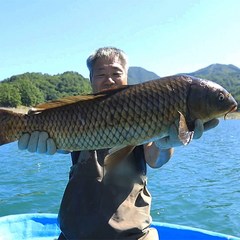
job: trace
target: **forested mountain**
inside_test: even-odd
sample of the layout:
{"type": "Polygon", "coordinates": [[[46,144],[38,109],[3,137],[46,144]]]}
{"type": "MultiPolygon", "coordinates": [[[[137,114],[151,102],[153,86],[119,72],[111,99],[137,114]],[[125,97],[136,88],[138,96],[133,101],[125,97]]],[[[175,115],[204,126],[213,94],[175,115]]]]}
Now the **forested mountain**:
{"type": "Polygon", "coordinates": [[[65,72],[62,74],[58,74],[52,76],[48,74],[36,73],[26,73],[19,75],[13,76],[5,80],[0,83],[0,106],[7,107],[15,107],[19,105],[29,106],[33,106],[39,103],[72,95],[77,95],[89,93],[91,90],[89,80],[85,78],[77,72],[65,72]]]}
{"type": "MultiPolygon", "coordinates": [[[[55,99],[61,98],[65,96],[85,94],[91,92],[91,89],[89,80],[76,72],[65,72],[62,74],[53,75],[38,73],[26,73],[19,75],[13,76],[0,82],[0,106],[5,107],[15,107],[20,105],[33,106],[39,103],[55,99]]],[[[207,67],[191,73],[186,73],[186,74],[215,81],[227,89],[240,104],[240,69],[233,65],[214,64],[207,67]]],[[[129,70],[128,80],[130,84],[134,84],[158,78],[160,77],[154,73],[139,67],[130,67],[129,70]]]]}
{"type": "Polygon", "coordinates": [[[131,84],[141,83],[147,81],[159,78],[160,77],[153,72],[152,72],[140,67],[130,67],[128,73],[128,83],[131,84]]]}
{"type": "Polygon", "coordinates": [[[194,72],[187,74],[194,76],[211,80],[219,84],[225,88],[232,94],[239,104],[240,104],[240,68],[237,67],[233,65],[216,64],[212,64],[212,65],[194,72]]]}

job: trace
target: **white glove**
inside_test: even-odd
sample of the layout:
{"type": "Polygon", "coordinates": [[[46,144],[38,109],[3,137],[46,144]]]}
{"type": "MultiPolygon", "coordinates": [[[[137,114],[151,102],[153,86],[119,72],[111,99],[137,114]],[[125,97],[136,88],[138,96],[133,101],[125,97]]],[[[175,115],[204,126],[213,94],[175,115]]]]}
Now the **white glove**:
{"type": "MultiPolygon", "coordinates": [[[[161,149],[168,149],[179,146],[182,146],[183,144],[180,140],[178,136],[178,130],[175,124],[172,124],[169,130],[169,136],[165,137],[154,142],[156,146],[160,148],[161,149]]],[[[217,119],[210,120],[210,121],[203,124],[203,122],[199,119],[197,119],[194,124],[195,124],[193,139],[198,139],[202,136],[203,132],[211,129],[217,126],[219,122],[219,120],[217,119]]]]}
{"type": "Polygon", "coordinates": [[[21,150],[26,150],[26,149],[30,152],[35,152],[43,154],[44,153],[48,155],[52,155],[56,153],[57,150],[54,142],[53,139],[49,138],[49,136],[47,132],[44,132],[34,131],[31,135],[27,133],[26,133],[22,135],[18,142],[18,148],[21,150]]]}

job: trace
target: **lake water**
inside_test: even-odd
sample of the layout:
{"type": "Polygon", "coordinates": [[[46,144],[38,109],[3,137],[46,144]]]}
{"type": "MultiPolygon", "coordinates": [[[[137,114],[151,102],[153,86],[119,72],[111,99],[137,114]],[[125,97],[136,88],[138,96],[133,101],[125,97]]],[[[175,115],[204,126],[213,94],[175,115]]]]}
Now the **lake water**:
{"type": "MultiPolygon", "coordinates": [[[[240,120],[229,120],[225,121],[221,120],[219,126],[208,132],[199,140],[194,140],[189,146],[176,148],[174,156],[167,164],[160,169],[148,169],[148,187],[153,197],[151,214],[154,219],[152,220],[191,226],[233,235],[240,237],[240,120]]],[[[63,192],[68,180],[68,173],[70,165],[70,159],[69,155],[57,154],[53,156],[48,156],[36,154],[31,154],[26,151],[18,151],[16,143],[0,146],[0,216],[14,214],[38,212],[57,213],[63,192]]]]}

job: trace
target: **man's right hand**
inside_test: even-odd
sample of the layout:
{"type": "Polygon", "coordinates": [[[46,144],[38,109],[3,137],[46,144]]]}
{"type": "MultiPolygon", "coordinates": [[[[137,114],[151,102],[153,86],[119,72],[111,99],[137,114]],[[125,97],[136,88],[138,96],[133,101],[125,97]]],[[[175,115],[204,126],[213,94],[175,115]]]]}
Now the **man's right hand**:
{"type": "Polygon", "coordinates": [[[18,148],[21,150],[28,150],[28,151],[33,153],[36,152],[42,154],[52,155],[56,153],[57,149],[56,150],[56,146],[52,138],[49,138],[49,136],[47,132],[43,132],[35,131],[34,132],[30,134],[28,133],[23,134],[19,140],[18,143],[18,148]]]}

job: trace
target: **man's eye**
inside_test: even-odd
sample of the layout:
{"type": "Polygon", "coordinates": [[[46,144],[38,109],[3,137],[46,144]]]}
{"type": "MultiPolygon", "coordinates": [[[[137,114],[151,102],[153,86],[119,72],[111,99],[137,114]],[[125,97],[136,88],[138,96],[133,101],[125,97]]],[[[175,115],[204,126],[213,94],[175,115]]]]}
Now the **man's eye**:
{"type": "Polygon", "coordinates": [[[97,74],[97,77],[104,77],[106,75],[102,74],[97,74]]]}
{"type": "Polygon", "coordinates": [[[113,73],[113,76],[117,77],[121,77],[122,73],[115,72],[117,73],[113,73]]]}

